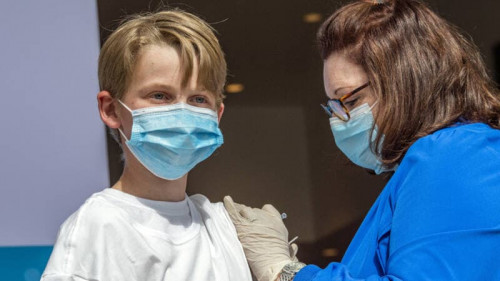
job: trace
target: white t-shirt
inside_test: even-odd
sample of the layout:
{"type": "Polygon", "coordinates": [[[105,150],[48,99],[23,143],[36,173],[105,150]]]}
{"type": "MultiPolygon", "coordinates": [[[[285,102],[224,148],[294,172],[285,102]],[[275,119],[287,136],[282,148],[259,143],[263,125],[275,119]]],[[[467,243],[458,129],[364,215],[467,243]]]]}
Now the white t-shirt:
{"type": "Polygon", "coordinates": [[[72,215],[61,226],[51,257],[42,277],[42,281],[90,280],[94,281],[165,280],[180,281],[184,280],[251,281],[252,277],[241,245],[238,241],[236,231],[222,203],[211,203],[204,195],[193,195],[180,202],[167,202],[142,199],[108,187],[103,191],[94,194],[72,215]]]}

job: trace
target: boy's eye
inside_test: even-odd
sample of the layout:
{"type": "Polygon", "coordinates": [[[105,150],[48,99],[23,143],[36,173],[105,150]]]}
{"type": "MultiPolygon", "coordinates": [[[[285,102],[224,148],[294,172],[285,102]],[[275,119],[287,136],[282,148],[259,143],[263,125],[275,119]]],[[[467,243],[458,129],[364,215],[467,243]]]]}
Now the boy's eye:
{"type": "Polygon", "coordinates": [[[159,93],[154,93],[153,96],[154,99],[156,99],[160,100],[165,98],[165,94],[161,93],[157,92],[159,93]]]}
{"type": "Polygon", "coordinates": [[[188,98],[188,103],[193,106],[201,107],[206,108],[211,108],[215,107],[215,102],[213,97],[208,93],[198,93],[194,94],[188,98]]]}
{"type": "Polygon", "coordinates": [[[152,101],[152,102],[159,103],[172,102],[173,98],[170,94],[162,92],[154,92],[150,94],[149,97],[152,101]]]}
{"type": "Polygon", "coordinates": [[[201,96],[195,96],[197,97],[193,97],[195,98],[193,99],[195,103],[206,103],[207,101],[205,97],[201,96]]]}

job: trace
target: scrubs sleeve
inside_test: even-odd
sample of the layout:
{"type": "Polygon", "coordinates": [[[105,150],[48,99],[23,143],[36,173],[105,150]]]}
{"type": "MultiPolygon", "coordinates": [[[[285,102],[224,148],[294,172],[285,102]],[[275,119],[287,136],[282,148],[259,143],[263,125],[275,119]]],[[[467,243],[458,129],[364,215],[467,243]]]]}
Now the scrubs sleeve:
{"type": "Polygon", "coordinates": [[[500,248],[500,205],[497,200],[500,196],[500,130],[494,130],[483,124],[477,123],[444,129],[419,140],[411,147],[400,166],[402,172],[390,182],[394,191],[391,201],[393,214],[390,238],[390,248],[386,271],[405,280],[500,280],[500,264],[497,253],[500,248]]]}
{"type": "Polygon", "coordinates": [[[498,256],[500,249],[500,186],[499,160],[500,156],[500,131],[489,128],[483,124],[474,124],[459,128],[449,128],[421,139],[414,144],[407,153],[398,170],[386,187],[390,190],[391,194],[387,203],[391,210],[392,216],[388,254],[381,263],[383,273],[358,272],[354,278],[347,266],[341,263],[330,263],[324,270],[312,265],[304,267],[296,276],[294,281],[387,280],[500,280],[500,262],[498,256]]]}

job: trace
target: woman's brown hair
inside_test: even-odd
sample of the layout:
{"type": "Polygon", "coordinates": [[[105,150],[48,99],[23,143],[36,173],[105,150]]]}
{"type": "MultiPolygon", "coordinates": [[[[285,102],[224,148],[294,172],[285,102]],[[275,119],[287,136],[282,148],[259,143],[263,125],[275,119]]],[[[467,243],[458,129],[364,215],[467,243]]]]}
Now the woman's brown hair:
{"type": "Polygon", "coordinates": [[[376,152],[381,158],[384,164],[390,167],[400,162],[408,149],[417,139],[462,120],[469,122],[484,122],[494,128],[500,129],[500,96],[496,87],[489,77],[477,47],[461,34],[457,28],[438,16],[419,0],[380,0],[378,1],[356,1],[339,9],[322,24],[317,36],[322,58],[326,59],[334,52],[343,54],[366,71],[372,87],[378,101],[376,119],[379,132],[372,147],[377,147],[376,152]]]}

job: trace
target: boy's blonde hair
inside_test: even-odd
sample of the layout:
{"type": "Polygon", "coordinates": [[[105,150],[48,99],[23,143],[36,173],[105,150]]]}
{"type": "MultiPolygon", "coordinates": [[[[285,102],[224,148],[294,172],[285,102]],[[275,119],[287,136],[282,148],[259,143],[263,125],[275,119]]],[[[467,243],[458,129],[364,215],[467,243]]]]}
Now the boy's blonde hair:
{"type": "Polygon", "coordinates": [[[225,58],[213,29],[203,20],[196,16],[178,9],[133,16],[112,33],[101,48],[98,67],[98,73],[100,89],[109,91],[113,98],[121,99],[128,88],[140,50],[145,46],[166,44],[179,50],[181,64],[183,69],[182,86],[186,86],[193,73],[193,62],[199,62],[198,84],[205,89],[215,94],[217,107],[219,107],[224,97],[223,92],[227,70],[225,58]]]}

